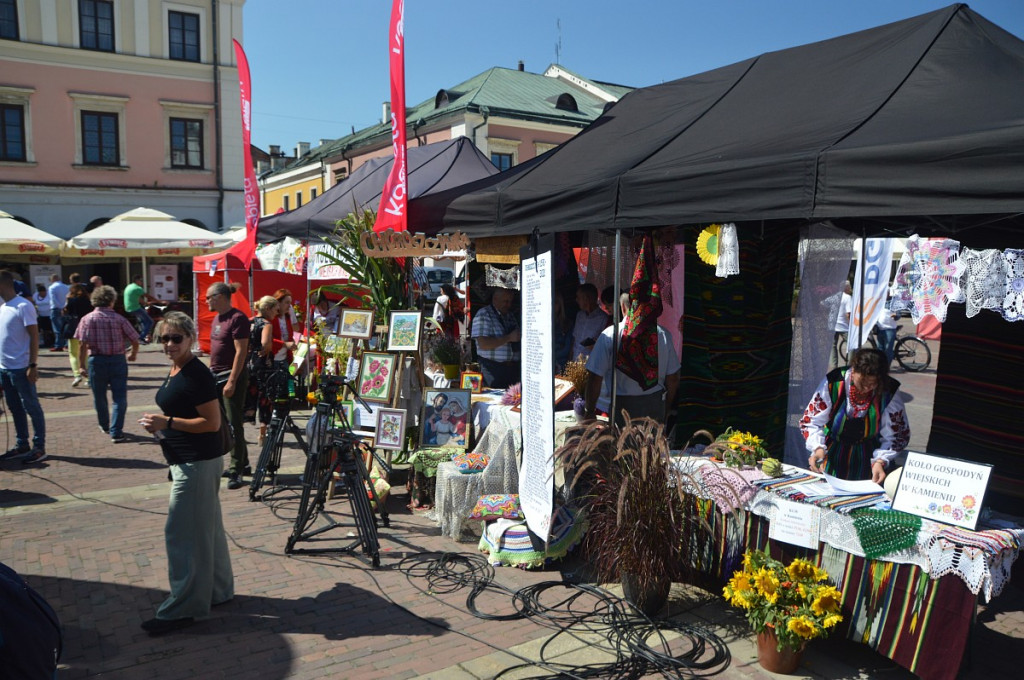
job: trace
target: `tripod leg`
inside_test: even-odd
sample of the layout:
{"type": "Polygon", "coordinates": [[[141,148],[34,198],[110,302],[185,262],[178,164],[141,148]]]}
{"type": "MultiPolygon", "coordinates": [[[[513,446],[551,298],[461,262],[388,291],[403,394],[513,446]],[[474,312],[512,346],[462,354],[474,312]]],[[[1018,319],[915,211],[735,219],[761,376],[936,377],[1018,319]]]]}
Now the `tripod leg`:
{"type": "Polygon", "coordinates": [[[381,507],[369,479],[357,455],[356,460],[357,466],[348,465],[344,475],[353,515],[363,548],[363,552],[371,558],[374,567],[380,567],[379,546],[379,540],[376,528],[376,521],[367,496],[367,488],[381,507]]]}
{"type": "Polygon", "coordinates": [[[276,473],[279,468],[286,419],[290,421],[290,416],[283,417],[275,410],[255,468],[251,479],[249,493],[250,501],[256,500],[257,493],[263,484],[264,478],[269,471],[272,478],[276,479],[276,473]]]}
{"type": "Polygon", "coordinates": [[[355,461],[358,468],[358,472],[365,481],[374,502],[380,515],[383,527],[390,527],[388,514],[386,508],[377,494],[369,474],[364,464],[359,451],[357,451],[355,457],[355,461]]]}

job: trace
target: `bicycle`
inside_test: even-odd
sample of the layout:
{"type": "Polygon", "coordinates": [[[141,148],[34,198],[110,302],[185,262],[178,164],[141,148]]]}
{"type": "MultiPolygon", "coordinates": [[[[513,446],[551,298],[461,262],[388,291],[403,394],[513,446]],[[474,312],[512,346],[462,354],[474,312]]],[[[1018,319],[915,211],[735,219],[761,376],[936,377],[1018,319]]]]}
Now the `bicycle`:
{"type": "MultiPolygon", "coordinates": [[[[924,339],[909,333],[900,335],[903,325],[897,325],[897,336],[894,347],[894,357],[900,366],[910,372],[918,372],[926,370],[930,365],[932,356],[930,348],[924,339]]],[[[866,340],[865,344],[877,349],[881,347],[882,343],[878,333],[878,328],[874,325],[866,340]]],[[[843,362],[847,361],[847,338],[844,336],[839,339],[838,346],[838,352],[843,362]]]]}

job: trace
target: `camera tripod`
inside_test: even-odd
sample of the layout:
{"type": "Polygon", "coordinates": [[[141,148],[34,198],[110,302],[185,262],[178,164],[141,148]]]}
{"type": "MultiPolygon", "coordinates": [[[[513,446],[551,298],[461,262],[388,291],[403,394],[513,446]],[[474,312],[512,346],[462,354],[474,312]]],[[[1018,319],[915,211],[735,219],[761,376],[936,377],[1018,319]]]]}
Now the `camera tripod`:
{"type": "MultiPolygon", "coordinates": [[[[364,554],[369,556],[374,567],[380,566],[377,520],[370,505],[370,498],[375,503],[384,527],[389,527],[389,518],[385,507],[376,493],[362,457],[368,447],[353,433],[346,418],[342,417],[336,405],[337,391],[346,381],[342,378],[327,377],[320,384],[326,398],[317,405],[317,433],[312,440],[304,474],[299,508],[294,527],[285,547],[286,554],[296,553],[352,552],[361,547],[364,554]],[[318,541],[320,535],[333,529],[350,525],[334,522],[332,518],[329,524],[315,529],[310,529],[323,507],[336,472],[340,475],[357,532],[354,542],[342,548],[316,548],[296,549],[295,544],[302,541],[318,541]],[[336,428],[328,428],[332,418],[341,424],[336,428]]],[[[355,399],[368,409],[370,408],[356,395],[355,399]]]]}
{"type": "MultiPolygon", "coordinates": [[[[296,425],[290,414],[291,403],[287,396],[287,385],[288,375],[279,369],[275,369],[268,374],[263,382],[266,386],[266,395],[273,403],[272,415],[256,466],[254,467],[249,490],[250,501],[257,501],[257,494],[268,475],[272,483],[276,483],[276,474],[280,464],[285,433],[290,433],[297,441],[304,452],[308,453],[309,449],[304,441],[302,429],[296,425]]],[[[278,490],[269,490],[259,498],[267,498],[278,490]]]]}

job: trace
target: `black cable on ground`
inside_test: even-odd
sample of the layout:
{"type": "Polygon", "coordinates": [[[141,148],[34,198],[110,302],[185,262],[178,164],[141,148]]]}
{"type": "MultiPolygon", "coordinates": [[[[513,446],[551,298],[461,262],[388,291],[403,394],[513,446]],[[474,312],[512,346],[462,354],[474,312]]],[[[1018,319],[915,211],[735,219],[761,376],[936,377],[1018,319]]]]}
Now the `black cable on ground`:
{"type": "Polygon", "coordinates": [[[409,578],[427,578],[429,594],[448,593],[468,587],[467,609],[477,617],[487,620],[528,619],[557,632],[542,645],[539,660],[523,659],[524,663],[504,670],[496,678],[515,673],[518,678],[525,668],[544,669],[544,673],[530,678],[637,678],[655,673],[670,678],[690,678],[716,675],[729,667],[731,656],[724,641],[705,627],[664,620],[654,620],[633,612],[630,605],[614,595],[596,586],[552,581],[538,583],[513,591],[493,582],[493,570],[482,556],[446,553],[426,553],[404,558],[396,567],[409,578]],[[615,660],[578,666],[559,663],[548,658],[548,650],[563,634],[611,657],[615,660]],[[512,599],[514,614],[488,614],[480,611],[477,602],[483,594],[508,594],[512,599]]]}

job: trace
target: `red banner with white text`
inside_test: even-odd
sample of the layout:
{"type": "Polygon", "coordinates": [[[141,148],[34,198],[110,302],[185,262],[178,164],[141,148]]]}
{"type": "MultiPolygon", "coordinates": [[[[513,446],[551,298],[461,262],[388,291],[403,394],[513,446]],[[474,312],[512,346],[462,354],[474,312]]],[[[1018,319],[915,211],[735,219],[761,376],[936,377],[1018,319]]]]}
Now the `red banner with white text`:
{"type": "Polygon", "coordinates": [[[393,0],[388,40],[389,48],[391,94],[391,124],[394,158],[392,169],[385,183],[374,228],[375,233],[391,229],[398,232],[407,230],[407,172],[406,119],[404,53],[404,0],[393,0]]]}
{"type": "Polygon", "coordinates": [[[244,203],[246,234],[245,238],[227,251],[236,256],[249,268],[255,255],[257,230],[260,213],[260,199],[256,177],[251,155],[251,80],[248,62],[243,49],[237,40],[233,41],[239,77],[244,173],[244,203]]]}

